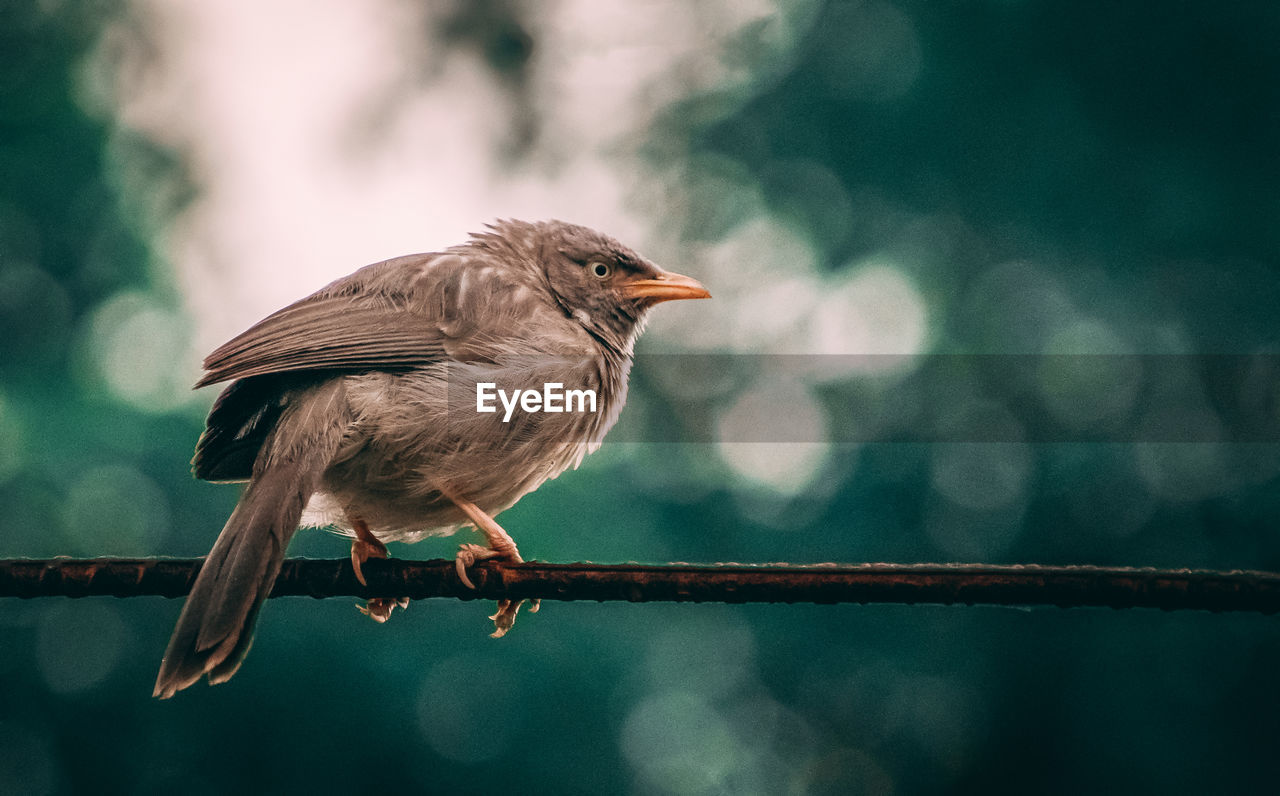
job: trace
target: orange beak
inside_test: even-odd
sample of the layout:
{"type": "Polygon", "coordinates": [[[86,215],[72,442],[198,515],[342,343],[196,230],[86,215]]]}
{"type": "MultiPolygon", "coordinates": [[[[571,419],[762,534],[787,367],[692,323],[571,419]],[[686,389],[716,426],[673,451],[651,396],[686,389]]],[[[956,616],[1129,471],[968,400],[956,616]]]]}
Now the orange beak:
{"type": "Polygon", "coordinates": [[[668,272],[657,278],[632,280],[625,283],[622,288],[622,294],[628,298],[644,300],[651,304],[672,300],[711,298],[711,294],[696,280],[687,276],[668,272]]]}

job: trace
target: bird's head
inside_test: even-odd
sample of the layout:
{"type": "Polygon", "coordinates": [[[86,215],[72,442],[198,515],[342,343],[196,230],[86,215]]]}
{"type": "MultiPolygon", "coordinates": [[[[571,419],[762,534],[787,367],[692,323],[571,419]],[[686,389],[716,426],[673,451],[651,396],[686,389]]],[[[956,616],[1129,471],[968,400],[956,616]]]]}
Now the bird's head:
{"type": "Polygon", "coordinates": [[[659,303],[672,300],[710,298],[710,293],[697,281],[687,276],[666,271],[612,238],[589,228],[558,221],[527,225],[526,234],[545,272],[548,287],[566,314],[604,342],[620,351],[630,352],[635,337],[642,328],[649,309],[659,303]]]}

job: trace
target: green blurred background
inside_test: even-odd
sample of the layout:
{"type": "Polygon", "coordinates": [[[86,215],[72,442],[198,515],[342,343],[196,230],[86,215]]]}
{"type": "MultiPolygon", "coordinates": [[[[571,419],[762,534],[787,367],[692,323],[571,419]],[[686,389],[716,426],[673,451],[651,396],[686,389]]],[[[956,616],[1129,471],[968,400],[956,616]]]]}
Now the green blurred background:
{"type": "MultiPolygon", "coordinates": [[[[1280,330],[1280,9],[1270,2],[1058,3],[1017,0],[601,4],[443,3],[225,4],[52,0],[0,9],[0,557],[203,555],[235,503],[237,488],[194,482],[187,465],[213,391],[187,392],[204,351],[273,309],[368,261],[449,245],[499,214],[561,215],[608,229],[671,268],[703,278],[717,300],[658,312],[641,350],[754,355],[859,353],[1258,355],[1265,399],[1280,330]]],[[[486,637],[486,604],[421,601],[383,627],[358,616],[350,599],[274,601],[264,609],[252,655],[232,683],[154,702],[149,689],[179,602],[143,598],[0,602],[0,792],[527,792],[570,793],[1258,792],[1280,777],[1280,636],[1273,617],[1119,611],[860,606],[693,606],[548,603],[500,642],[486,637]]],[[[776,380],[762,372],[722,388],[720,431],[782,413],[805,428],[804,443],[614,443],[502,516],[527,557],[556,561],[977,561],[1280,569],[1280,445],[1267,441],[850,444],[834,423],[828,372],[776,380]]],[[[1041,423],[1077,430],[1174,413],[1199,427],[1217,424],[1213,391],[1189,366],[1153,382],[1127,370],[1050,373],[1040,381],[1041,423]],[[1076,417],[1060,385],[1119,395],[1106,417],[1076,417]]],[[[1008,410],[978,358],[958,356],[962,389],[931,397],[939,411],[981,411],[1016,438],[1056,438],[1008,410]]],[[[679,402],[680,383],[641,361],[625,419],[635,439],[679,402]]],[[[312,531],[294,540],[295,555],[343,556],[343,541],[312,531]]],[[[392,550],[403,557],[448,557],[456,538],[392,550]]],[[[895,394],[883,373],[840,372],[839,379],[895,394]]]]}

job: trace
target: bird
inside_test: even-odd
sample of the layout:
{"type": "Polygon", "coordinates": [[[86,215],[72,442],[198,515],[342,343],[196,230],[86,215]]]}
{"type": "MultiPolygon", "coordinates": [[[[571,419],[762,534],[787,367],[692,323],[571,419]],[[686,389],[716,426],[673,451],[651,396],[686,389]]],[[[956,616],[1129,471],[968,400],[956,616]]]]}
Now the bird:
{"type": "MultiPolygon", "coordinates": [[[[251,644],[255,620],[281,568],[287,546],[298,527],[325,527],[350,537],[353,573],[364,584],[363,563],[388,556],[385,543],[448,535],[468,524],[484,535],[487,545],[461,544],[456,559],[459,576],[468,586],[467,567],[482,559],[521,563],[517,545],[494,517],[540,485],[577,464],[598,447],[625,403],[634,347],[653,306],[664,301],[711,298],[696,279],[663,269],[606,234],[559,220],[531,221],[497,220],[455,247],[371,264],[270,315],[208,355],[196,388],[229,381],[214,402],[191,463],[197,479],[248,483],[198,573],[163,657],[153,695],[165,699],[205,677],[211,685],[227,681],[238,671],[251,644]],[[535,401],[484,412],[476,390],[545,390],[548,384],[579,392],[575,411],[524,411],[535,401]],[[587,391],[599,398],[588,412],[587,391]]],[[[374,599],[361,609],[380,622],[408,600],[374,599]]],[[[510,628],[520,604],[503,601],[494,617],[496,637],[510,628]]]]}

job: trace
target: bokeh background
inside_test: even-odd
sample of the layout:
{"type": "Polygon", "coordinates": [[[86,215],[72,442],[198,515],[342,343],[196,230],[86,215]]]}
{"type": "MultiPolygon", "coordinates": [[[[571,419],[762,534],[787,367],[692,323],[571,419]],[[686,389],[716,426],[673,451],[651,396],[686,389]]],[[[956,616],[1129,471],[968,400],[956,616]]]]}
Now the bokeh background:
{"type": "MultiPolygon", "coordinates": [[[[203,555],[235,503],[237,488],[194,482],[187,463],[214,390],[190,391],[202,354],[270,311],[369,261],[452,245],[493,217],[562,218],[605,229],[668,267],[703,279],[716,300],[660,308],[647,333],[620,439],[502,516],[527,557],[556,561],[977,561],[1280,569],[1280,444],[1240,434],[1224,407],[1244,404],[1274,423],[1280,318],[1280,10],[1271,2],[1060,3],[1014,0],[545,2],[45,0],[0,6],[0,557],[203,555]],[[874,395],[891,407],[918,354],[945,355],[945,379],[911,393],[944,434],[889,442],[843,426],[842,401],[874,395]],[[733,355],[733,378],[674,363],[690,355],[733,355]],[[680,441],[681,406],[710,398],[697,438],[680,441]],[[764,442],[742,440],[781,419],[788,430],[764,442]],[[1201,354],[1243,356],[1205,371],[1201,354]]],[[[148,693],[179,602],[141,599],[0,601],[0,792],[529,792],[570,793],[1259,792],[1280,777],[1280,630],[1268,616],[886,606],[694,606],[548,603],[500,642],[488,638],[484,603],[420,602],[382,627],[360,617],[349,599],[272,601],[263,612],[253,653],[232,683],[156,703],[148,693]]],[[[343,541],[315,531],[295,538],[294,554],[341,557],[343,541]]],[[[449,557],[454,538],[392,550],[403,557],[449,557]]]]}

